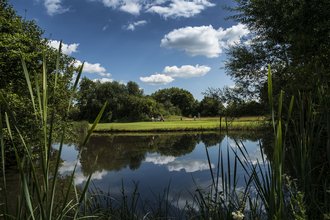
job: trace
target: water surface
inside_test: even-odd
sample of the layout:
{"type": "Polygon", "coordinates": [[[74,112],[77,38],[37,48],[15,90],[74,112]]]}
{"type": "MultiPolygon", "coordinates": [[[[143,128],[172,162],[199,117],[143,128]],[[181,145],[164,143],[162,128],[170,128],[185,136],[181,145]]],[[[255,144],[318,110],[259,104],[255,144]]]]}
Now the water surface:
{"type": "MultiPolygon", "coordinates": [[[[110,192],[114,198],[120,197],[123,187],[127,195],[131,194],[137,185],[141,199],[145,201],[155,202],[164,194],[164,190],[169,188],[168,198],[176,202],[177,206],[182,207],[186,204],[186,201],[192,201],[192,195],[197,188],[207,189],[212,183],[211,172],[216,176],[219,164],[219,149],[224,158],[223,169],[227,170],[229,165],[232,173],[233,171],[235,156],[242,157],[236,143],[241,143],[245,146],[250,158],[250,163],[262,162],[262,153],[259,146],[259,142],[262,137],[261,134],[250,133],[235,133],[230,135],[226,135],[218,133],[185,133],[151,134],[135,135],[131,134],[123,135],[95,135],[91,137],[86,147],[82,149],[77,145],[65,145],[63,151],[62,156],[63,162],[60,171],[63,176],[70,174],[77,162],[78,168],[76,172],[75,180],[75,184],[79,186],[84,184],[91,173],[93,182],[90,187],[94,188],[106,193],[110,192]],[[80,158],[78,158],[79,151],[81,152],[80,158]],[[227,161],[229,157],[229,164],[227,161]]],[[[244,188],[245,184],[244,177],[247,173],[239,166],[237,166],[237,173],[238,179],[237,186],[244,188]]]]}

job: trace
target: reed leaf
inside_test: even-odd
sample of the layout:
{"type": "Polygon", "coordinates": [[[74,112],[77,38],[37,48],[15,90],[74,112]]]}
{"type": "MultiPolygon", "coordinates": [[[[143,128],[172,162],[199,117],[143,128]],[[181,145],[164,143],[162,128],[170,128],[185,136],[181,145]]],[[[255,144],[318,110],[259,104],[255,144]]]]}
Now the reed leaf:
{"type": "Polygon", "coordinates": [[[59,72],[59,68],[61,53],[62,45],[62,41],[61,39],[59,46],[59,48],[57,54],[56,60],[55,75],[54,89],[54,93],[55,95],[55,91],[57,87],[57,84],[59,72]]]}
{"type": "Polygon", "coordinates": [[[37,112],[35,102],[34,96],[31,83],[28,71],[26,65],[25,61],[22,56],[21,59],[21,61],[24,74],[27,84],[31,99],[31,100],[33,107],[35,115],[37,115],[37,112]]]}
{"type": "Polygon", "coordinates": [[[3,216],[5,220],[7,219],[8,209],[7,189],[6,173],[5,160],[5,148],[3,130],[2,115],[1,105],[0,107],[0,138],[1,156],[1,165],[3,184],[3,193],[1,192],[4,198],[4,211],[3,216]]]}

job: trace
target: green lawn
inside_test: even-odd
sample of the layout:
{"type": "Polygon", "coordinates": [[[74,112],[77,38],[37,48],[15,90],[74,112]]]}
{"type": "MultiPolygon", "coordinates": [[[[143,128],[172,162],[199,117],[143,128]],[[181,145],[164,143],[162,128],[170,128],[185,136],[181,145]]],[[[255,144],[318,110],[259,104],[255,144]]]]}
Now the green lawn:
{"type": "MultiPolygon", "coordinates": [[[[219,118],[203,118],[194,120],[190,118],[183,118],[183,120],[179,117],[171,117],[162,122],[141,122],[119,123],[101,123],[96,126],[95,132],[125,132],[156,131],[193,131],[212,130],[216,130],[220,128],[220,122],[219,118]]],[[[227,124],[229,130],[254,130],[263,128],[265,124],[265,120],[264,117],[241,117],[243,118],[229,119],[227,124]]],[[[226,124],[223,118],[221,124],[222,129],[226,129],[226,124]]]]}

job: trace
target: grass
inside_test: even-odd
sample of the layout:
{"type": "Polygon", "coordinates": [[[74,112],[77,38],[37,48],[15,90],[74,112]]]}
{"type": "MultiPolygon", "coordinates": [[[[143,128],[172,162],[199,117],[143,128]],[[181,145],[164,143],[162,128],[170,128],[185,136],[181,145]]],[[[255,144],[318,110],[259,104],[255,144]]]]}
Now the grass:
{"type": "Polygon", "coordinates": [[[141,122],[119,123],[99,123],[95,128],[94,132],[157,132],[180,131],[195,131],[216,130],[220,130],[220,124],[222,129],[235,130],[256,130],[264,128],[266,126],[266,122],[264,117],[245,117],[232,119],[230,120],[228,119],[226,124],[226,119],[222,117],[221,123],[218,117],[212,117],[196,119],[196,120],[189,118],[184,118],[181,120],[178,118],[171,117],[171,118],[162,122],[141,122]]]}

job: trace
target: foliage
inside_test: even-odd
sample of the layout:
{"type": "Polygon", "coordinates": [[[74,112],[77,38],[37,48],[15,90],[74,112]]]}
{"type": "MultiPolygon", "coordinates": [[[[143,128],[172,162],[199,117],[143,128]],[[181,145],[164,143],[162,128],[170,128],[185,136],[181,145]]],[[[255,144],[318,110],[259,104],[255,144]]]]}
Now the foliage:
{"type": "MultiPolygon", "coordinates": [[[[2,92],[0,94],[0,99],[4,106],[4,110],[0,109],[0,131],[1,163],[1,178],[3,182],[4,191],[1,196],[4,200],[4,206],[1,207],[1,216],[5,219],[13,218],[14,219],[64,219],[71,218],[76,219],[80,214],[81,208],[83,204],[91,176],[88,178],[87,182],[79,194],[74,184],[74,177],[76,165],[69,179],[64,180],[64,190],[61,186],[61,178],[59,178],[59,172],[61,160],[61,156],[67,125],[63,123],[60,130],[60,141],[58,153],[54,153],[52,148],[54,133],[55,114],[56,108],[52,108],[48,105],[57,92],[58,68],[55,72],[53,91],[49,91],[49,79],[46,69],[46,59],[43,60],[42,85],[39,89],[37,82],[35,88],[31,83],[30,75],[23,59],[22,64],[27,87],[30,98],[32,112],[31,117],[36,121],[32,124],[40,125],[36,128],[39,132],[35,134],[38,138],[34,144],[29,143],[22,135],[21,131],[17,123],[17,117],[2,92]],[[9,211],[8,206],[9,196],[6,189],[7,184],[6,177],[6,163],[5,159],[7,155],[5,150],[9,144],[4,142],[4,132],[6,128],[14,151],[19,176],[20,180],[18,188],[20,189],[17,199],[17,206],[13,213],[9,211]],[[2,112],[5,117],[5,123],[2,123],[2,112]],[[56,193],[61,193],[64,197],[58,197],[56,193]],[[23,154],[18,154],[19,151],[23,151],[23,154]]],[[[67,102],[66,111],[64,117],[67,119],[83,66],[81,66],[74,84],[70,89],[70,95],[66,101],[67,102]]],[[[84,146],[87,142],[103,113],[106,105],[106,102],[89,131],[81,145],[84,146]]],[[[57,60],[61,55],[61,44],[57,60]]]]}
{"type": "MultiPolygon", "coordinates": [[[[48,76],[49,80],[48,87],[50,97],[48,105],[49,109],[55,109],[54,118],[60,121],[65,115],[67,103],[66,99],[70,94],[69,88],[71,83],[70,80],[75,69],[71,64],[73,59],[61,53],[60,53],[48,46],[47,40],[42,37],[43,31],[38,27],[34,21],[28,21],[18,16],[6,0],[1,0],[0,5],[0,91],[8,103],[15,117],[16,123],[26,141],[29,143],[37,142],[40,124],[36,123],[32,103],[29,101],[30,97],[23,70],[23,65],[29,67],[31,85],[33,85],[35,90],[42,87],[42,62],[44,59],[47,63],[47,70],[50,74],[48,76]],[[57,75],[56,83],[57,85],[56,94],[53,93],[55,82],[55,75],[57,75]],[[24,59],[24,65],[21,60],[24,59]]],[[[13,145],[5,149],[8,153],[7,157],[8,161],[14,157],[13,145]]],[[[4,135],[4,141],[10,145],[10,138],[6,132],[4,135]]],[[[0,100],[0,105],[5,106],[4,100],[0,100]]],[[[2,115],[3,120],[6,118],[2,115]]],[[[17,151],[22,152],[22,149],[17,151]]]]}
{"type": "Polygon", "coordinates": [[[150,120],[154,116],[158,115],[161,110],[159,104],[154,100],[149,97],[143,95],[143,91],[138,86],[135,82],[130,81],[126,85],[118,83],[117,81],[102,83],[98,81],[94,82],[88,78],[83,78],[80,83],[80,87],[77,99],[77,108],[79,109],[79,113],[78,119],[82,120],[92,120],[97,114],[99,109],[106,100],[109,104],[105,110],[105,114],[101,120],[104,122],[117,121],[139,121],[150,120]]]}
{"type": "Polygon", "coordinates": [[[199,104],[199,111],[202,117],[203,116],[212,116],[223,115],[224,113],[224,107],[222,103],[217,99],[210,97],[204,96],[204,97],[200,103],[199,104]]]}
{"type": "Polygon", "coordinates": [[[264,115],[265,113],[263,105],[253,99],[248,98],[242,94],[241,87],[235,87],[233,88],[225,87],[221,89],[219,88],[209,88],[203,93],[205,98],[201,101],[200,106],[202,112],[202,106],[207,99],[211,103],[208,105],[210,109],[213,102],[213,116],[219,114],[225,116],[231,117],[252,116],[257,116],[264,115]],[[218,108],[219,113],[215,113],[215,105],[217,102],[219,106],[218,108]],[[225,108],[222,103],[227,104],[225,108]]]}
{"type": "Polygon", "coordinates": [[[151,95],[156,101],[163,104],[166,109],[173,109],[173,107],[178,108],[180,112],[183,116],[188,116],[197,115],[196,109],[197,107],[197,103],[193,96],[189,91],[182,89],[174,87],[171,88],[163,89],[157,91],[151,95]]]}
{"type": "Polygon", "coordinates": [[[316,92],[316,87],[329,84],[330,46],[329,36],[330,30],[330,3],[326,0],[301,0],[289,1],[281,0],[277,1],[251,0],[236,0],[237,5],[231,9],[237,14],[231,17],[247,26],[251,31],[251,35],[252,39],[249,43],[237,45],[230,49],[228,53],[229,58],[226,64],[226,70],[243,90],[244,94],[256,94],[266,106],[267,102],[267,86],[266,79],[267,65],[271,63],[273,71],[274,96],[278,96],[281,89],[285,91],[287,95],[284,100],[287,104],[291,94],[297,96],[298,92],[316,92]]]}
{"type": "Polygon", "coordinates": [[[318,1],[314,0],[308,1],[303,0],[289,1],[237,0],[237,6],[231,9],[238,14],[232,17],[250,28],[252,39],[248,43],[237,45],[229,50],[229,59],[226,63],[227,72],[231,75],[238,84],[245,88],[245,91],[257,93],[263,104],[267,103],[267,91],[272,90],[274,98],[274,107],[280,109],[276,113],[280,115],[282,106],[286,108],[293,107],[291,119],[283,114],[282,118],[287,125],[287,133],[283,138],[287,154],[286,158],[288,166],[288,171],[297,181],[298,190],[303,193],[307,209],[306,213],[309,219],[320,219],[329,209],[329,196],[326,192],[329,186],[329,157],[324,153],[329,151],[329,110],[330,51],[330,43],[329,39],[330,27],[330,1],[322,0],[318,1]],[[267,64],[271,64],[273,69],[272,80],[272,89],[266,82],[267,64]],[[295,102],[291,104],[291,96],[295,96],[295,102]],[[282,98],[283,103],[278,101],[278,97],[282,98]]]}

